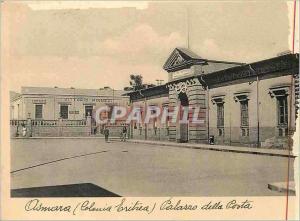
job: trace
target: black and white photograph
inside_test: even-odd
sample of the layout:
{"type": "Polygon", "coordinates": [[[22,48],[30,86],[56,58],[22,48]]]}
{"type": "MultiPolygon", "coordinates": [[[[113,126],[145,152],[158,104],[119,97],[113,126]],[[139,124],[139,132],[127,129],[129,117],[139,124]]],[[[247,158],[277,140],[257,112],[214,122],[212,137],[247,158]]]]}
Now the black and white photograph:
{"type": "MultiPolygon", "coordinates": [[[[7,102],[2,101],[2,112],[8,112],[0,130],[8,136],[6,145],[2,145],[2,151],[8,151],[9,164],[5,177],[10,181],[2,188],[7,188],[10,199],[24,199],[27,203],[24,210],[36,210],[43,199],[57,199],[88,198],[121,200],[121,204],[132,197],[164,197],[166,201],[159,208],[183,208],[185,204],[180,200],[173,200],[173,197],[232,197],[244,197],[244,203],[233,202],[242,207],[253,206],[251,197],[282,199],[283,204],[277,206],[282,212],[282,218],[287,217],[288,205],[297,208],[298,203],[293,200],[288,203],[290,197],[296,200],[299,176],[297,166],[299,149],[299,50],[299,1],[264,1],[1,1],[2,94],[8,94],[7,102]]],[[[140,206],[137,202],[132,210],[140,206]]]]}

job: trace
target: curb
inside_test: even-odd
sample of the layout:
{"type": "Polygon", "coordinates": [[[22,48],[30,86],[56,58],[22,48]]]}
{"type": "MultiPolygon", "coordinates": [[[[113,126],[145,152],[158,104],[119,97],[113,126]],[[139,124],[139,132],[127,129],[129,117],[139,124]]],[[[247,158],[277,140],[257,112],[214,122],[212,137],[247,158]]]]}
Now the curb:
{"type": "Polygon", "coordinates": [[[208,150],[226,152],[231,152],[248,154],[265,155],[270,156],[285,157],[289,157],[293,158],[297,157],[292,154],[286,154],[267,152],[261,152],[261,148],[260,151],[254,150],[250,150],[244,149],[246,150],[230,149],[213,147],[213,144],[211,147],[199,146],[195,146],[192,144],[187,145],[183,145],[175,143],[167,143],[151,142],[147,142],[132,140],[127,140],[128,142],[135,143],[139,143],[153,145],[168,146],[182,148],[186,148],[204,150],[208,150]]]}

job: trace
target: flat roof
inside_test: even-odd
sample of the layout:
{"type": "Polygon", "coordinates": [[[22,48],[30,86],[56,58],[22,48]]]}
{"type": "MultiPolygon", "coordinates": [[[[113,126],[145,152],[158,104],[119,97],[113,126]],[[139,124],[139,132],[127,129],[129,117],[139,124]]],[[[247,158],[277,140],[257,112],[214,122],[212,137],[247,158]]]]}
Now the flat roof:
{"type": "Polygon", "coordinates": [[[24,95],[68,95],[89,96],[121,96],[125,92],[122,90],[115,90],[111,88],[91,89],[81,89],[73,88],[45,87],[22,87],[21,90],[21,94],[24,95]]]}

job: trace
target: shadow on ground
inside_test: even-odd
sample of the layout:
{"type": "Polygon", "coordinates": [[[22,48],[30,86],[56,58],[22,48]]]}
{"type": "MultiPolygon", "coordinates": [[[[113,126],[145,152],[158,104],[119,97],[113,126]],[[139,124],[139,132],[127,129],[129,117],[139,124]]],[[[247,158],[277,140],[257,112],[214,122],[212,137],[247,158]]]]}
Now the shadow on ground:
{"type": "Polygon", "coordinates": [[[105,189],[91,183],[84,183],[80,184],[60,185],[54,186],[34,187],[30,188],[12,189],[11,192],[11,197],[120,197],[120,196],[105,189]]]}

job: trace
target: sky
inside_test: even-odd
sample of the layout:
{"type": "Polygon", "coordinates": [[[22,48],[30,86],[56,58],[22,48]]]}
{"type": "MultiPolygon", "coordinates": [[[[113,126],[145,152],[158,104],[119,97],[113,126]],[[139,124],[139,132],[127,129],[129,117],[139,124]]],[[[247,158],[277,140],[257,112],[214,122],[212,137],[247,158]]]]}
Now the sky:
{"type": "MultiPolygon", "coordinates": [[[[99,88],[107,86],[117,89],[129,86],[129,74],[142,74],[145,83],[155,83],[157,78],[167,81],[167,74],[162,67],[170,54],[176,47],[187,47],[189,41],[189,48],[203,58],[217,60],[241,62],[252,62],[277,56],[280,52],[291,50],[291,46],[293,17],[292,2],[280,1],[199,1],[187,2],[171,1],[131,2],[71,1],[37,1],[9,1],[2,3],[1,35],[2,41],[2,78],[9,86],[10,90],[20,91],[21,86],[27,86],[91,88],[99,88]]],[[[296,38],[296,51],[299,51],[299,38],[296,38]]]]}

